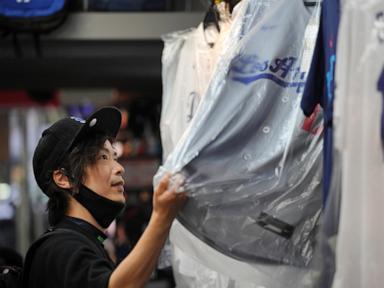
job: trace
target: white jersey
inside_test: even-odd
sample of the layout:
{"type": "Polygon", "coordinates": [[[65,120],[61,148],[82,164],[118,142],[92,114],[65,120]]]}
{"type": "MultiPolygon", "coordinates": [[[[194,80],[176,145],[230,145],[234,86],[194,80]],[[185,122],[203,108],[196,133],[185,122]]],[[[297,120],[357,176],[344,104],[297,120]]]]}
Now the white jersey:
{"type": "Polygon", "coordinates": [[[345,0],[343,4],[339,33],[337,56],[336,79],[337,86],[334,107],[334,117],[335,147],[341,154],[342,175],[341,179],[342,187],[340,219],[336,253],[336,271],[333,288],[358,288],[363,287],[376,288],[383,287],[384,279],[383,269],[384,265],[384,229],[382,223],[384,216],[384,162],[381,137],[380,137],[383,94],[379,89],[378,84],[384,68],[384,2],[377,0],[368,1],[360,0],[345,0]]]}
{"type": "Polygon", "coordinates": [[[214,26],[209,26],[205,31],[202,23],[195,29],[175,32],[164,36],[164,47],[162,59],[163,95],[162,111],[161,115],[160,126],[163,150],[163,160],[169,155],[188,126],[193,117],[206,90],[211,79],[218,60],[223,48],[225,40],[231,27],[231,18],[224,21],[220,22],[220,34],[214,26]],[[213,46],[209,45],[214,42],[213,46]]]}

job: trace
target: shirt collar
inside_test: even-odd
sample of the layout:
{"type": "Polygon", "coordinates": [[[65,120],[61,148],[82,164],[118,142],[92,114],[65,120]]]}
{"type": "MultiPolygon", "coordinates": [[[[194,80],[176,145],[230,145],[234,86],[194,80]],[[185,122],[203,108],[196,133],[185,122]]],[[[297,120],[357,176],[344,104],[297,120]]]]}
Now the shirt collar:
{"type": "Polygon", "coordinates": [[[96,239],[102,244],[107,238],[106,234],[105,234],[97,228],[88,222],[83,220],[82,219],[68,216],[65,216],[63,219],[57,226],[60,227],[73,229],[80,230],[90,235],[96,239]]]}

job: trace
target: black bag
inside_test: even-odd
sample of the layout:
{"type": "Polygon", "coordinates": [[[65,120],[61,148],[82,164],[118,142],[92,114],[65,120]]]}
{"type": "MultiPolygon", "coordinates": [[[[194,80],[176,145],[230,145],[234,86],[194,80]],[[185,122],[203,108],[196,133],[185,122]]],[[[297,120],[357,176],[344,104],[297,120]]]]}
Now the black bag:
{"type": "Polygon", "coordinates": [[[0,0],[0,29],[7,32],[21,32],[44,33],[49,32],[58,27],[66,19],[68,8],[67,0],[19,0],[15,1],[5,0],[0,0]]]}
{"type": "MultiPolygon", "coordinates": [[[[8,265],[0,266],[0,288],[24,288],[23,281],[25,271],[29,268],[23,269],[22,263],[19,265],[8,265]]],[[[25,263],[24,267],[30,267],[32,260],[33,256],[40,245],[47,239],[54,234],[60,233],[60,230],[56,230],[50,229],[33,243],[29,249],[26,256],[25,263]]]]}
{"type": "Polygon", "coordinates": [[[0,266],[0,288],[22,288],[22,267],[16,266],[0,266]]]}
{"type": "Polygon", "coordinates": [[[12,35],[15,52],[18,57],[22,56],[22,52],[17,35],[21,33],[28,33],[34,36],[36,55],[40,56],[42,55],[40,45],[40,34],[50,32],[60,26],[66,20],[68,13],[68,0],[0,0],[0,32],[2,31],[3,36],[12,35]]]}
{"type": "MultiPolygon", "coordinates": [[[[24,267],[18,266],[0,266],[0,288],[25,288],[27,284],[28,280],[28,274],[30,270],[33,258],[37,250],[47,239],[53,235],[72,233],[78,234],[82,235],[80,233],[73,230],[62,228],[57,228],[55,229],[51,228],[34,242],[28,250],[25,259],[24,263],[24,267]]],[[[89,241],[90,245],[95,245],[90,240],[89,241]]]]}
{"type": "Polygon", "coordinates": [[[23,258],[18,252],[11,248],[5,247],[0,247],[0,288],[15,287],[21,287],[19,284],[21,280],[22,269],[23,263],[23,258]]]}

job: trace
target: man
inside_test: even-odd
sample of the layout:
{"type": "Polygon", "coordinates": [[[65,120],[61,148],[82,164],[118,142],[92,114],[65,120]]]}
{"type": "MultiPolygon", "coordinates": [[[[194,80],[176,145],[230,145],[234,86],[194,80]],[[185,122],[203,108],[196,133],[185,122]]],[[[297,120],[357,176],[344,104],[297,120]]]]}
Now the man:
{"type": "Polygon", "coordinates": [[[165,176],[154,192],[153,201],[153,210],[149,224],[135,247],[127,257],[116,267],[104,251],[102,242],[106,237],[103,232],[123,209],[125,204],[123,175],[124,169],[117,161],[113,141],[120,127],[121,117],[120,111],[112,107],[106,107],[97,111],[85,121],[74,118],[66,118],[58,121],[44,131],[34,153],[33,168],[36,180],[42,191],[49,197],[48,206],[49,222],[59,233],[53,234],[41,244],[35,252],[24,279],[28,288],[90,287],[94,288],[101,287],[143,287],[150,277],[168,233],[171,223],[186,199],[186,195],[168,188],[169,175],[165,176]]]}

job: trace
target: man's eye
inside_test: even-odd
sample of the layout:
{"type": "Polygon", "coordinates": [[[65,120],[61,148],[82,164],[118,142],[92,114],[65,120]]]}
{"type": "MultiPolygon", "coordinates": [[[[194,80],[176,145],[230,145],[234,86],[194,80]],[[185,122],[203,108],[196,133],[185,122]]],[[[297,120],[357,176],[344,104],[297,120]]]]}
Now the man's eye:
{"type": "Polygon", "coordinates": [[[107,160],[108,160],[108,156],[104,154],[103,153],[100,157],[100,159],[107,160]]]}

